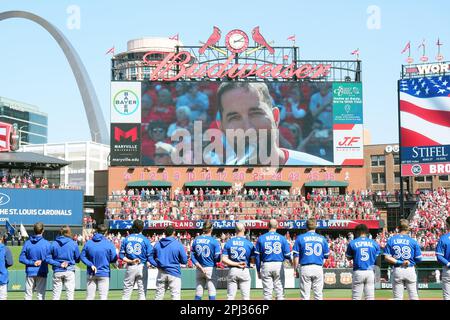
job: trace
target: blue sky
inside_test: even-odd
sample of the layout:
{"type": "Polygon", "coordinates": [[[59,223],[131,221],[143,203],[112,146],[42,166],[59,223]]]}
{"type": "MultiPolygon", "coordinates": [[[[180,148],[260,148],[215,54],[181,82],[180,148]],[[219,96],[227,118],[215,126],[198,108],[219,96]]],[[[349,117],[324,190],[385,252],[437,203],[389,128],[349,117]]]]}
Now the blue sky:
{"type": "MultiPolygon", "coordinates": [[[[42,0],[1,0],[0,11],[23,10],[40,15],[60,29],[71,42],[84,63],[95,88],[107,122],[109,124],[110,57],[104,53],[114,45],[117,53],[126,50],[126,41],[144,36],[171,36],[179,32],[181,41],[186,45],[198,45],[199,40],[206,40],[215,24],[224,32],[237,28],[249,33],[258,24],[266,39],[274,40],[276,46],[291,45],[286,39],[289,35],[296,34],[302,60],[331,59],[337,60],[352,59],[350,52],[358,47],[361,51],[365,127],[371,131],[372,143],[390,143],[398,141],[397,97],[396,84],[406,56],[399,54],[409,39],[412,43],[412,54],[417,62],[421,52],[417,48],[424,37],[427,42],[427,55],[432,59],[437,53],[435,41],[439,36],[443,44],[442,53],[447,59],[450,43],[450,21],[448,17],[450,2],[445,0],[415,1],[408,0],[382,1],[349,0],[345,1],[325,0],[305,1],[301,0],[255,1],[230,0],[223,2],[201,0],[197,1],[151,1],[129,0],[125,1],[87,0],[58,1],[42,0]],[[80,8],[80,29],[69,28],[67,24],[71,17],[67,10],[72,4],[80,8]],[[371,23],[375,17],[372,5],[379,13],[379,25],[371,23]]],[[[49,34],[33,22],[17,19],[0,22],[0,95],[36,105],[49,114],[49,142],[59,142],[91,139],[81,98],[69,66],[62,52],[49,34]]]]}

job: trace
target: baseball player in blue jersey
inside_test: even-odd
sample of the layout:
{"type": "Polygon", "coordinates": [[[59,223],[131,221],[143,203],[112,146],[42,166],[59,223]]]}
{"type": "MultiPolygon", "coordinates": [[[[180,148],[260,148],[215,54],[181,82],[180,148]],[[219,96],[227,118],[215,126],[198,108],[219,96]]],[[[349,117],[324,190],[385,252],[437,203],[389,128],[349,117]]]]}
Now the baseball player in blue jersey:
{"type": "Polygon", "coordinates": [[[51,244],[49,253],[46,258],[46,262],[52,266],[53,270],[53,300],[59,300],[61,295],[63,286],[66,288],[67,300],[74,300],[75,286],[75,266],[80,260],[80,254],[78,245],[72,238],[70,226],[66,225],[60,228],[60,235],[51,244]]]}
{"type": "Polygon", "coordinates": [[[7,269],[13,265],[13,259],[12,254],[9,248],[3,244],[6,239],[6,235],[2,230],[0,233],[0,300],[7,300],[7,290],[9,279],[9,275],[7,269]]]}
{"type": "Polygon", "coordinates": [[[295,242],[293,250],[294,258],[294,268],[295,276],[300,278],[300,288],[301,298],[309,301],[311,288],[313,289],[315,300],[323,300],[323,266],[324,260],[328,258],[329,254],[329,247],[326,238],[316,233],[315,230],[317,226],[316,220],[313,218],[309,218],[306,223],[307,228],[307,232],[298,236],[295,242]],[[299,272],[297,268],[300,263],[299,272]]]}
{"type": "Polygon", "coordinates": [[[119,254],[119,257],[127,264],[127,268],[124,279],[124,286],[122,298],[124,300],[130,300],[134,286],[136,283],[138,288],[139,300],[146,300],[148,273],[148,268],[150,265],[150,256],[151,258],[153,248],[150,242],[142,233],[144,226],[144,222],[140,220],[133,221],[132,229],[133,233],[126,237],[122,242],[119,254]]]}
{"type": "Polygon", "coordinates": [[[386,246],[384,250],[385,260],[389,263],[393,265],[393,271],[391,277],[393,289],[394,300],[403,300],[404,286],[406,285],[410,300],[419,300],[417,289],[417,275],[414,267],[416,263],[422,260],[422,256],[420,248],[416,240],[412,239],[408,234],[409,230],[409,223],[407,219],[401,219],[398,229],[399,233],[388,239],[386,246]]]}
{"type": "Polygon", "coordinates": [[[251,278],[249,269],[251,260],[253,260],[255,255],[255,245],[245,238],[245,226],[241,223],[236,223],[235,230],[236,228],[236,236],[228,240],[225,244],[222,254],[222,262],[230,268],[227,279],[227,300],[234,300],[237,292],[238,287],[240,288],[243,300],[249,300],[250,298],[251,278]]]}
{"type": "Polygon", "coordinates": [[[208,290],[209,300],[215,300],[216,294],[216,286],[217,276],[215,273],[216,267],[215,269],[216,262],[220,261],[221,246],[217,239],[216,239],[211,236],[213,228],[212,224],[209,220],[205,220],[203,226],[203,235],[196,237],[192,244],[191,253],[191,259],[193,264],[197,267],[196,274],[196,291],[195,300],[201,300],[202,298],[205,285],[206,285],[208,290]]]}
{"type": "Polygon", "coordinates": [[[443,265],[442,276],[443,296],[444,300],[450,300],[450,217],[447,217],[446,221],[447,233],[442,235],[440,239],[436,248],[436,256],[439,263],[443,265]]]}
{"type": "Polygon", "coordinates": [[[25,265],[26,271],[25,300],[32,300],[33,292],[36,292],[37,298],[39,300],[45,300],[46,288],[48,269],[48,265],[45,259],[49,253],[51,244],[47,240],[43,238],[44,226],[40,221],[34,224],[34,234],[25,243],[19,257],[19,262],[25,265]]]}
{"type": "Polygon", "coordinates": [[[172,300],[180,300],[181,296],[181,264],[186,265],[188,260],[184,246],[179,242],[175,236],[175,229],[169,225],[165,231],[166,237],[161,239],[158,243],[155,244],[151,263],[158,268],[158,272],[156,286],[155,300],[163,300],[167,286],[170,288],[172,300]]]}
{"type": "Polygon", "coordinates": [[[86,300],[94,300],[96,291],[98,288],[100,300],[107,300],[108,296],[110,276],[110,264],[117,261],[117,255],[115,247],[111,241],[104,236],[107,234],[108,228],[102,224],[97,227],[97,231],[94,235],[93,238],[86,243],[81,253],[81,260],[87,267],[87,289],[86,300]]]}
{"type": "Polygon", "coordinates": [[[259,277],[262,281],[264,298],[266,300],[272,300],[273,292],[275,288],[276,300],[284,300],[283,282],[284,272],[283,263],[285,259],[291,260],[291,256],[289,244],[284,236],[276,232],[278,225],[277,220],[271,219],[269,223],[269,232],[262,235],[257,240],[255,253],[256,261],[256,266],[259,277]]]}
{"type": "Polygon", "coordinates": [[[366,300],[374,300],[375,296],[375,279],[374,268],[377,257],[380,253],[380,246],[373,240],[368,238],[369,230],[365,224],[360,224],[355,228],[355,232],[358,237],[349,243],[346,252],[346,258],[353,261],[352,293],[352,300],[361,300],[363,292],[366,300]]]}

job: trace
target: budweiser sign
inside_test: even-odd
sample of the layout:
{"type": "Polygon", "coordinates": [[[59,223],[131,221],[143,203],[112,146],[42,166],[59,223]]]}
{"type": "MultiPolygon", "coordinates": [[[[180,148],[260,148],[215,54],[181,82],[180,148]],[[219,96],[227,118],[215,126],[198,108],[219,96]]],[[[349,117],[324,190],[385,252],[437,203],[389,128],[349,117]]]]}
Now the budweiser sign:
{"type": "Polygon", "coordinates": [[[229,56],[224,62],[211,65],[205,63],[201,64],[193,62],[195,60],[189,52],[183,51],[176,53],[168,53],[163,60],[151,60],[151,57],[162,53],[158,51],[150,51],[145,54],[143,58],[144,64],[154,68],[150,77],[150,81],[175,81],[182,78],[215,78],[244,79],[250,77],[256,77],[262,79],[275,79],[279,78],[286,79],[291,79],[295,77],[299,79],[306,78],[314,79],[324,77],[328,75],[331,68],[331,64],[318,64],[314,66],[310,64],[304,64],[297,66],[293,63],[288,65],[276,64],[252,64],[246,63],[244,64],[234,63],[235,57],[234,55],[229,56]]]}

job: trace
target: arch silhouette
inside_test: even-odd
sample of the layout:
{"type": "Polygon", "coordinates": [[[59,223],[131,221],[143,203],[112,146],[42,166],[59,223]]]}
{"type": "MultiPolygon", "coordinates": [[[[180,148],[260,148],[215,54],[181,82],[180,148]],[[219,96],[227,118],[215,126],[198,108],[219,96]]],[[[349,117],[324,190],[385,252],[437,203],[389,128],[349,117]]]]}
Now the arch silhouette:
{"type": "Polygon", "coordinates": [[[85,109],[86,116],[88,121],[92,141],[105,144],[109,144],[109,137],[105,121],[99,103],[96,93],[88,74],[81,60],[76,51],[61,31],[46,20],[41,17],[26,11],[9,11],[0,13],[0,21],[15,18],[20,18],[29,20],[38,24],[46,30],[53,37],[64,53],[75,77],[82,99],[85,109]]]}

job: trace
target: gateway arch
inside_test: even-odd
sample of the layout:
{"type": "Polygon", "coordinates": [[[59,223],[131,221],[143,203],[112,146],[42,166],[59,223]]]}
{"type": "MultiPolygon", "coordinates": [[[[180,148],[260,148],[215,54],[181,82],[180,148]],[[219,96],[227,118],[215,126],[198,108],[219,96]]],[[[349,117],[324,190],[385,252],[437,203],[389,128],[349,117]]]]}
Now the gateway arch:
{"type": "Polygon", "coordinates": [[[8,11],[0,13],[0,21],[15,18],[27,19],[36,23],[43,27],[48,33],[50,33],[63,51],[75,77],[82,99],[91,134],[92,141],[105,144],[109,144],[109,137],[104,117],[94,88],[87,72],[81,60],[76,51],[60,30],[41,17],[31,13],[23,11],[8,11]]]}

